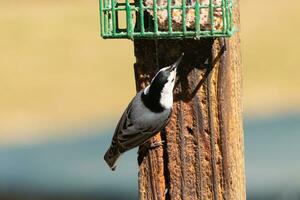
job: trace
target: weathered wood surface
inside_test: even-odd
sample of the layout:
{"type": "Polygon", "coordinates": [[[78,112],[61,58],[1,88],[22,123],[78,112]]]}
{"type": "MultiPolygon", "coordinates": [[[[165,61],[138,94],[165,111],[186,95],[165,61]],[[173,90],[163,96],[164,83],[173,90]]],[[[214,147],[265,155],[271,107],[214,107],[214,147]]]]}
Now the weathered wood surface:
{"type": "MultiPolygon", "coordinates": [[[[172,64],[183,51],[185,54],[184,59],[179,69],[179,80],[174,92],[174,101],[172,119],[163,133],[157,135],[152,141],[165,141],[163,146],[143,151],[139,156],[139,200],[207,200],[211,199],[218,200],[246,200],[245,192],[244,160],[241,93],[241,62],[239,33],[235,33],[230,39],[176,40],[138,40],[134,41],[136,59],[135,70],[136,86],[138,91],[144,87],[152,78],[159,68],[172,64]]],[[[234,19],[235,24],[239,26],[239,13],[236,7],[234,19]]]]}

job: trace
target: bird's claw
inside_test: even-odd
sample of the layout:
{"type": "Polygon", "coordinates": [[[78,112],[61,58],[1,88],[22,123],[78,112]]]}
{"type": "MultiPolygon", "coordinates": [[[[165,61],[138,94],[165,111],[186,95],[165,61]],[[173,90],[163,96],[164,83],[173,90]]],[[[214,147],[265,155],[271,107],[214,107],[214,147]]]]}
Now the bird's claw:
{"type": "Polygon", "coordinates": [[[165,141],[163,140],[159,141],[156,141],[150,144],[150,147],[151,149],[154,148],[161,146],[163,146],[163,145],[165,141]]]}
{"type": "Polygon", "coordinates": [[[138,154],[142,154],[140,153],[145,152],[148,150],[153,149],[158,147],[163,146],[163,145],[165,141],[161,140],[162,141],[157,141],[150,143],[151,142],[145,143],[145,145],[140,147],[138,151],[138,154]]]}

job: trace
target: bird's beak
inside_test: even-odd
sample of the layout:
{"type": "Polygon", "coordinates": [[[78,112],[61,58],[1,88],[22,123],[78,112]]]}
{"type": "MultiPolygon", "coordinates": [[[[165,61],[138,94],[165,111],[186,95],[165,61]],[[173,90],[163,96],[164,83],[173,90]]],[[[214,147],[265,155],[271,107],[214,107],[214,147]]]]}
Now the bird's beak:
{"type": "Polygon", "coordinates": [[[172,71],[177,68],[181,61],[184,55],[184,53],[182,53],[178,60],[171,66],[171,71],[172,71]]]}

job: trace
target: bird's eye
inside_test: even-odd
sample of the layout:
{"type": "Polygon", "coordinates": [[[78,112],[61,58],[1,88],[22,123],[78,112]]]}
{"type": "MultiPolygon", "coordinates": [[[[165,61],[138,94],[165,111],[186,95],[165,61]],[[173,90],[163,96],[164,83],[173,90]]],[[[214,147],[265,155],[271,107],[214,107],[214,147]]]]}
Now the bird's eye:
{"type": "Polygon", "coordinates": [[[174,78],[170,81],[173,82],[174,82],[175,79],[174,78]]]}

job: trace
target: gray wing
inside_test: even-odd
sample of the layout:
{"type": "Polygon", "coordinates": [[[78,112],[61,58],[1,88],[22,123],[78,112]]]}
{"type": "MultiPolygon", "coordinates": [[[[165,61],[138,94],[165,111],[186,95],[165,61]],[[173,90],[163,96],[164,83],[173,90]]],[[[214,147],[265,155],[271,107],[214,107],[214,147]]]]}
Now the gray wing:
{"type": "Polygon", "coordinates": [[[124,112],[117,126],[115,131],[113,140],[117,143],[120,148],[121,152],[131,149],[140,145],[147,141],[150,138],[155,134],[161,130],[168,122],[168,120],[164,123],[158,124],[156,125],[158,126],[140,127],[135,126],[131,119],[131,115],[133,100],[128,106],[126,110],[124,112]]]}

